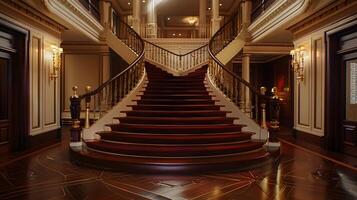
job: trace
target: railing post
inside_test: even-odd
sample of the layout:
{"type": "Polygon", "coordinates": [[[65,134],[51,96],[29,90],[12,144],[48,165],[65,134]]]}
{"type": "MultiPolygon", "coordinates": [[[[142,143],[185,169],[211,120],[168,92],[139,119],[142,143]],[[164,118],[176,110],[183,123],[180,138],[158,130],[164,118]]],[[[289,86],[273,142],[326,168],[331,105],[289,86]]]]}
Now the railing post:
{"type": "Polygon", "coordinates": [[[73,94],[70,98],[71,106],[70,104],[71,117],[72,121],[71,134],[71,144],[80,143],[81,141],[81,131],[82,129],[80,123],[80,114],[81,110],[80,101],[79,97],[77,93],[78,88],[79,87],[75,86],[71,89],[73,90],[73,94]]]}
{"type": "MultiPolygon", "coordinates": [[[[266,103],[264,98],[263,98],[260,104],[262,112],[261,110],[262,117],[261,115],[261,126],[263,129],[267,129],[266,118],[266,103]]],[[[267,91],[266,87],[261,87],[260,90],[261,95],[264,97],[265,97],[266,89],[267,91]]]]}
{"type": "MultiPolygon", "coordinates": [[[[91,96],[87,96],[85,99],[86,106],[85,121],[85,126],[83,127],[88,128],[90,127],[90,116],[89,118],[90,110],[90,106],[91,96]]],[[[86,86],[86,93],[89,93],[91,89],[91,86],[86,86]]]]}

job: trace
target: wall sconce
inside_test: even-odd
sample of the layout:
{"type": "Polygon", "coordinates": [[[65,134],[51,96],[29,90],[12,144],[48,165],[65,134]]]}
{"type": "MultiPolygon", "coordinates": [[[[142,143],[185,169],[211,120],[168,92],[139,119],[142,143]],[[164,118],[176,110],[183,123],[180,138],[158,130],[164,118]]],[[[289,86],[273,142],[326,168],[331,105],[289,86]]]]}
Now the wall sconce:
{"type": "Polygon", "coordinates": [[[299,81],[303,81],[304,79],[304,61],[305,49],[304,47],[300,47],[295,49],[290,52],[291,56],[292,56],[291,65],[292,68],[297,75],[297,80],[299,81]]]}
{"type": "Polygon", "coordinates": [[[54,45],[51,45],[52,53],[52,71],[50,72],[50,76],[51,80],[58,78],[62,60],[61,54],[63,53],[63,49],[54,45]]]}

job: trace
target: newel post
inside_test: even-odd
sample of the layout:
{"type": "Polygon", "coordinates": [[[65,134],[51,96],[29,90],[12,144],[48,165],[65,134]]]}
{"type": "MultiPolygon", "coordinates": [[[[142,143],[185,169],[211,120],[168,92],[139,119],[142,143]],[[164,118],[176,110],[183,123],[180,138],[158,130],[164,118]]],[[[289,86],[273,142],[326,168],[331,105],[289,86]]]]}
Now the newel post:
{"type": "Polygon", "coordinates": [[[267,129],[266,118],[266,101],[264,97],[265,97],[265,94],[267,90],[266,87],[261,87],[260,90],[261,95],[263,96],[262,100],[260,104],[261,110],[261,126],[263,129],[267,129]]]}
{"type": "Polygon", "coordinates": [[[81,131],[82,129],[80,123],[80,112],[81,110],[80,101],[79,97],[77,93],[78,88],[79,87],[75,86],[71,89],[73,90],[73,94],[70,98],[70,103],[71,101],[70,108],[72,122],[71,133],[71,143],[80,143],[81,141],[81,131]]]}

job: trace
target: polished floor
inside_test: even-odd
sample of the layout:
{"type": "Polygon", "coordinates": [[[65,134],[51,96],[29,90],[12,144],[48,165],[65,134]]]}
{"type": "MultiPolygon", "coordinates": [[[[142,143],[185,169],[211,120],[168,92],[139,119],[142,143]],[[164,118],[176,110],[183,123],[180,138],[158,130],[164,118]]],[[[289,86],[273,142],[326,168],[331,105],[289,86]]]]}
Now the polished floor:
{"type": "Polygon", "coordinates": [[[262,199],[296,199],[307,200],[334,199],[338,200],[357,199],[357,172],[339,165],[286,143],[282,143],[280,161],[273,166],[240,172],[208,173],[204,172],[193,175],[153,175],[134,173],[102,171],[80,167],[72,164],[69,159],[68,143],[65,139],[62,143],[24,157],[0,166],[0,199],[34,199],[38,200],[71,199],[117,199],[121,200],[132,199],[136,200],[147,199],[172,199],[176,200],[187,199],[228,199],[232,200],[237,199],[249,200],[262,199]]]}

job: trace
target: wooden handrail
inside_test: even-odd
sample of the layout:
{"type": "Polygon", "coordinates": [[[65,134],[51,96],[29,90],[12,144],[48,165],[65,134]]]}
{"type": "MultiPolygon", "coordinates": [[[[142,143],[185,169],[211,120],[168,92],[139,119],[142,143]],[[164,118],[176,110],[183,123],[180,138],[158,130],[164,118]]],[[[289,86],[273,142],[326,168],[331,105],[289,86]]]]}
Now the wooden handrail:
{"type": "Polygon", "coordinates": [[[110,109],[124,98],[129,92],[133,90],[135,86],[143,76],[144,72],[144,56],[145,52],[143,39],[123,21],[119,20],[119,26],[122,28],[118,31],[122,31],[123,35],[117,34],[116,37],[123,36],[126,41],[122,41],[130,48],[138,54],[138,57],[124,70],[109,80],[100,85],[99,87],[92,91],[90,91],[91,87],[87,85],[85,94],[78,96],[77,93],[77,86],[73,87],[74,93],[70,98],[71,103],[70,108],[72,121],[71,136],[71,142],[81,142],[81,131],[82,129],[80,121],[81,105],[83,99],[85,103],[85,128],[89,128],[90,119],[89,121],[90,112],[91,110],[93,115],[99,114],[98,118],[102,117],[102,114],[110,109]]]}
{"type": "MultiPolygon", "coordinates": [[[[256,88],[248,82],[243,79],[231,71],[226,68],[225,67],[225,66],[216,56],[212,51],[212,46],[214,39],[220,35],[224,30],[234,19],[234,18],[238,17],[238,13],[235,15],[222,26],[213,36],[209,41],[208,47],[209,46],[208,50],[209,54],[214,61],[215,62],[225,71],[230,74],[233,78],[237,79],[238,81],[242,83],[246,86],[254,93],[259,96],[261,96],[261,95],[258,89],[256,88]]],[[[233,41],[236,38],[232,38],[233,41]]],[[[237,30],[237,34],[239,31],[240,30],[237,30]]]]}
{"type": "MultiPolygon", "coordinates": [[[[144,45],[144,41],[134,30],[133,32],[140,41],[142,48],[140,53],[138,57],[124,70],[109,80],[100,85],[99,87],[92,91],[85,94],[79,96],[79,99],[84,99],[87,97],[89,97],[96,94],[97,93],[105,87],[121,76],[137,64],[143,57],[145,53],[144,45]]],[[[120,20],[125,26],[131,30],[131,27],[127,24],[124,21],[120,20]]]]}

